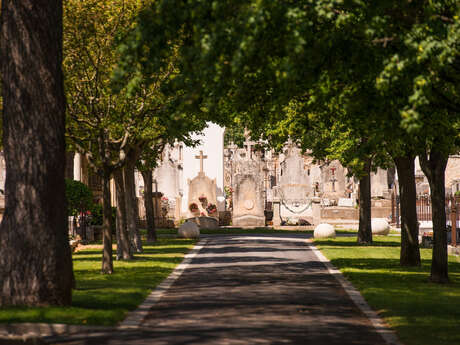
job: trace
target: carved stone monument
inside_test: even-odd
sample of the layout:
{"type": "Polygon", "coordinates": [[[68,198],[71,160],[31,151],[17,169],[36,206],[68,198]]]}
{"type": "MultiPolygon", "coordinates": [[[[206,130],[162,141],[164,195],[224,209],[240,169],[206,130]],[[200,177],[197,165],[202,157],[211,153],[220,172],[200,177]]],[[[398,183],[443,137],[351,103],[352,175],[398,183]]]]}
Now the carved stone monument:
{"type": "Polygon", "coordinates": [[[191,180],[188,180],[189,193],[188,194],[188,211],[190,217],[198,217],[202,216],[209,217],[218,218],[216,190],[216,180],[206,176],[203,170],[203,160],[207,158],[207,156],[203,155],[203,151],[200,151],[200,155],[195,157],[200,160],[200,170],[197,176],[191,180]]]}
{"type": "Polygon", "coordinates": [[[322,166],[322,174],[323,192],[324,190],[323,198],[333,199],[336,202],[340,198],[348,196],[346,192],[346,172],[344,168],[339,161],[335,160],[329,163],[329,164],[322,166]]]}
{"type": "Polygon", "coordinates": [[[280,183],[278,191],[278,196],[280,200],[280,215],[284,222],[298,223],[300,218],[311,223],[313,218],[311,197],[313,193],[309,174],[306,169],[304,159],[299,148],[292,144],[288,144],[284,160],[280,165],[281,172],[280,175],[280,183]]]}
{"type": "Polygon", "coordinates": [[[245,143],[246,149],[242,149],[236,150],[234,165],[235,172],[232,183],[233,193],[233,205],[232,226],[265,226],[264,203],[264,175],[262,169],[262,165],[259,158],[252,155],[252,146],[254,143],[247,139],[245,143]]]}

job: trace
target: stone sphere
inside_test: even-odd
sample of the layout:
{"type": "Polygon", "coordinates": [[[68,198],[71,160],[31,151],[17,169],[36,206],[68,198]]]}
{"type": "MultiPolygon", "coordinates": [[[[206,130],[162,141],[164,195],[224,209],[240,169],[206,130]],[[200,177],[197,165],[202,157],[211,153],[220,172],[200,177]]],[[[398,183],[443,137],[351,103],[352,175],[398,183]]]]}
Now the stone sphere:
{"type": "Polygon", "coordinates": [[[379,235],[383,235],[385,236],[389,234],[390,230],[390,226],[388,222],[385,218],[375,218],[371,220],[372,234],[379,235]]]}
{"type": "Polygon", "coordinates": [[[200,232],[199,228],[197,224],[191,221],[186,221],[186,222],[182,224],[179,228],[178,233],[178,237],[181,238],[199,238],[200,236],[200,232]]]}
{"type": "Polygon", "coordinates": [[[336,236],[335,230],[333,226],[331,224],[323,223],[318,225],[317,225],[314,231],[314,238],[335,238],[336,236]]]}

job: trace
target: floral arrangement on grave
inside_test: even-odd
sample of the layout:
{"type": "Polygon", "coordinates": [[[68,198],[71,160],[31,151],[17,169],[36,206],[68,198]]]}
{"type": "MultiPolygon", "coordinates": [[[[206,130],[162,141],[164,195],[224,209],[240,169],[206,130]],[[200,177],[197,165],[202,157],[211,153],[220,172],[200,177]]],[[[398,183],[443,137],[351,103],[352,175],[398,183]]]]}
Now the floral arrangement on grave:
{"type": "Polygon", "coordinates": [[[208,202],[207,198],[203,195],[198,198],[203,208],[207,208],[208,204],[208,202]]]}
{"type": "Polygon", "coordinates": [[[168,214],[170,209],[169,200],[166,196],[162,196],[164,197],[161,197],[161,212],[163,217],[167,217],[168,214]]]}
{"type": "Polygon", "coordinates": [[[215,214],[217,212],[217,208],[215,204],[211,204],[211,202],[206,209],[206,210],[209,216],[210,215],[215,214]]]}
{"type": "Polygon", "coordinates": [[[189,208],[190,212],[194,213],[199,211],[198,205],[195,203],[193,203],[189,205],[189,208]]]}
{"type": "Polygon", "coordinates": [[[225,186],[224,189],[225,197],[227,198],[231,198],[231,197],[233,193],[233,188],[229,186],[225,186]]]}

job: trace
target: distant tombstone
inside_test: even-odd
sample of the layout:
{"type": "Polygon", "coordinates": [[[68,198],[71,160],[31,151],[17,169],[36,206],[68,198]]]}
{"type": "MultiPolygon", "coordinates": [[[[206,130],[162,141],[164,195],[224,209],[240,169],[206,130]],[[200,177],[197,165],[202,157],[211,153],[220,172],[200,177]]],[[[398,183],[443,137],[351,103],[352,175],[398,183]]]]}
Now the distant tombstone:
{"type": "Polygon", "coordinates": [[[344,197],[346,194],[346,177],[345,179],[346,172],[342,165],[341,165],[339,161],[335,160],[326,165],[322,167],[322,181],[324,193],[324,197],[336,200],[341,197],[344,197]]]}
{"type": "Polygon", "coordinates": [[[376,173],[372,172],[371,175],[371,196],[377,198],[381,198],[385,197],[388,193],[388,178],[387,171],[383,169],[379,168],[378,168],[376,173]]]}
{"type": "Polygon", "coordinates": [[[233,205],[232,226],[265,226],[264,203],[263,190],[264,192],[264,178],[259,159],[252,155],[251,148],[253,143],[246,139],[246,150],[237,150],[235,160],[235,174],[232,181],[233,195],[233,205]]]}
{"type": "Polygon", "coordinates": [[[206,176],[203,170],[203,159],[207,158],[200,150],[200,155],[196,157],[200,160],[200,171],[196,177],[188,181],[189,192],[188,193],[188,205],[189,217],[208,216],[218,218],[216,190],[216,180],[206,176]]]}
{"type": "Polygon", "coordinates": [[[179,179],[177,166],[168,158],[163,160],[159,167],[155,169],[154,173],[154,177],[157,182],[157,189],[163,193],[163,195],[172,200],[179,194],[179,179]]]}
{"type": "Polygon", "coordinates": [[[293,144],[289,144],[284,160],[280,165],[281,170],[278,194],[281,202],[280,214],[282,219],[288,220],[288,219],[292,221],[302,219],[312,220],[312,210],[311,206],[312,188],[309,177],[304,165],[304,160],[300,149],[293,144]]]}

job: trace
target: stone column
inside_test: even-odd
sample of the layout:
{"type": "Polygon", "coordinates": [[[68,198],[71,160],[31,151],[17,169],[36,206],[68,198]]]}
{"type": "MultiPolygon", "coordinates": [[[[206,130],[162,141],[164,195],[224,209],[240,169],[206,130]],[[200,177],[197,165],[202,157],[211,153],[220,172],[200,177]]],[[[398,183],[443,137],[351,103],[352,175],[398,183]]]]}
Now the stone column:
{"type": "Polygon", "coordinates": [[[74,180],[81,181],[81,154],[79,153],[75,153],[74,158],[74,180]]]}
{"type": "Polygon", "coordinates": [[[312,209],[313,223],[315,226],[321,223],[321,204],[317,202],[313,202],[312,205],[312,209]]]}
{"type": "Polygon", "coordinates": [[[279,198],[274,198],[273,201],[273,226],[279,226],[281,225],[280,206],[280,202],[279,198]]]}
{"type": "Polygon", "coordinates": [[[181,218],[181,212],[182,198],[180,196],[175,198],[176,200],[175,213],[174,217],[176,222],[179,222],[181,218]]]}

